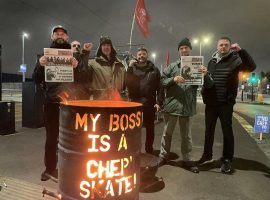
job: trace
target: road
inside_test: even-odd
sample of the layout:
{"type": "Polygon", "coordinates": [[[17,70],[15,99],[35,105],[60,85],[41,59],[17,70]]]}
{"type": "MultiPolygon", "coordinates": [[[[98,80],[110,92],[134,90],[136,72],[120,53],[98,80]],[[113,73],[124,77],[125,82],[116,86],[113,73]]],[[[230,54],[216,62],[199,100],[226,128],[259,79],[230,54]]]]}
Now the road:
{"type": "Polygon", "coordinates": [[[266,114],[270,115],[270,105],[264,105],[252,104],[242,103],[238,103],[234,106],[234,110],[237,112],[238,112],[242,113],[248,117],[253,119],[255,118],[255,114],[266,114]]]}

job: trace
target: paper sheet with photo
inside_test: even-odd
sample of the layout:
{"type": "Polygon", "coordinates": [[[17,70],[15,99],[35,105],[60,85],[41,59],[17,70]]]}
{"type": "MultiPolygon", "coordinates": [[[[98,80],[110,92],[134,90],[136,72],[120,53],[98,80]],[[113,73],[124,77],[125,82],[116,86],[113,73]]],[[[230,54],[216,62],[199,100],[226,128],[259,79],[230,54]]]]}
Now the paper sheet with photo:
{"type": "Polygon", "coordinates": [[[45,67],[45,82],[74,82],[74,76],[72,64],[72,60],[73,54],[72,50],[68,49],[60,49],[48,48],[44,48],[44,56],[45,56],[47,60],[47,64],[45,67]]]}
{"type": "Polygon", "coordinates": [[[198,71],[203,64],[204,58],[203,56],[181,56],[181,70],[180,74],[185,80],[185,84],[188,85],[203,85],[204,77],[203,73],[198,71]]]}

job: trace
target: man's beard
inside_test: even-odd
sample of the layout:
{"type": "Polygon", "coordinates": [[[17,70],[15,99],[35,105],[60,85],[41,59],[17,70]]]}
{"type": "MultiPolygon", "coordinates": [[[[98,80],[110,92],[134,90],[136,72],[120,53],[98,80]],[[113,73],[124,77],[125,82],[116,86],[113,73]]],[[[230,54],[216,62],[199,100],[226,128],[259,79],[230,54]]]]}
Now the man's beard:
{"type": "Polygon", "coordinates": [[[147,59],[145,58],[141,59],[139,59],[139,63],[142,64],[146,64],[147,63],[147,59]]]}
{"type": "Polygon", "coordinates": [[[65,39],[59,38],[55,40],[56,43],[61,44],[65,43],[67,41],[63,40],[65,39]]]}
{"type": "Polygon", "coordinates": [[[51,45],[51,48],[66,49],[71,49],[71,45],[66,41],[62,39],[56,39],[58,40],[54,40],[51,45]]]}

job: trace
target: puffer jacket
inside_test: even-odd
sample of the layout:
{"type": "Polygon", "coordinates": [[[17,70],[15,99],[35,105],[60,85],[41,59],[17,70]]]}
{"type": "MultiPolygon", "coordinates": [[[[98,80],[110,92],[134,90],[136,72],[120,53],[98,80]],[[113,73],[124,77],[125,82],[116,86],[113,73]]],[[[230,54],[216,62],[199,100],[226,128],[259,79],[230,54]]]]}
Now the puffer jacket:
{"type": "Polygon", "coordinates": [[[196,112],[197,90],[198,86],[192,85],[177,84],[173,80],[175,76],[180,75],[181,67],[180,60],[170,64],[168,67],[164,69],[161,79],[162,85],[164,87],[166,96],[165,95],[164,109],[163,107],[164,112],[174,115],[183,116],[192,116],[196,114],[196,112]]]}
{"type": "Polygon", "coordinates": [[[212,79],[212,83],[207,81],[206,80],[202,90],[202,94],[204,103],[208,105],[235,104],[235,100],[237,95],[238,81],[238,75],[240,71],[245,71],[249,72],[253,71],[256,67],[255,63],[251,56],[248,54],[246,50],[242,49],[239,52],[231,51],[226,55],[220,58],[217,52],[214,53],[211,59],[208,64],[208,71],[212,79]],[[211,85],[209,88],[209,83],[211,85]]]}

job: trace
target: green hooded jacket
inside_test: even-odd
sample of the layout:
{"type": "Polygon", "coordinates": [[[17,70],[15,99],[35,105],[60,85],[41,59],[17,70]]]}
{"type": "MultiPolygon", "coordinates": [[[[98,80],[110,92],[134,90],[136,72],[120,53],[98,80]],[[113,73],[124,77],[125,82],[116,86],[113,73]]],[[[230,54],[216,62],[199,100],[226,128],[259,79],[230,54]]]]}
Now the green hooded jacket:
{"type": "Polygon", "coordinates": [[[168,113],[173,115],[184,116],[192,116],[196,114],[197,94],[197,90],[198,86],[192,85],[190,85],[178,84],[174,82],[174,77],[178,75],[180,75],[181,67],[180,60],[170,64],[168,67],[164,69],[161,79],[162,86],[164,87],[166,96],[165,95],[165,100],[163,109],[165,113],[168,113]]]}

